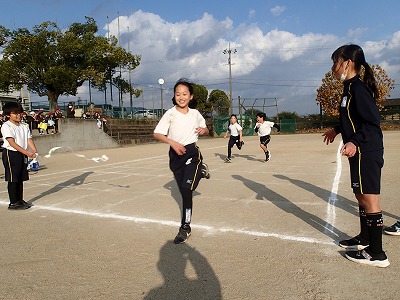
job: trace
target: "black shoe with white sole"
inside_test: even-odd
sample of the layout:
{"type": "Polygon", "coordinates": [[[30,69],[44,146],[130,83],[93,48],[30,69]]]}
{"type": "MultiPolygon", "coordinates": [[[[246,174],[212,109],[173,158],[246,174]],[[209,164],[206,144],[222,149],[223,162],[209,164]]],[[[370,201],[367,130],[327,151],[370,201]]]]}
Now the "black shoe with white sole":
{"type": "Polygon", "coordinates": [[[180,244],[185,243],[191,234],[191,229],[190,225],[186,224],[179,228],[179,231],[177,235],[174,240],[174,244],[180,244]]]}
{"type": "Polygon", "coordinates": [[[369,246],[369,242],[363,239],[362,239],[359,235],[347,240],[343,240],[339,242],[339,246],[348,250],[362,250],[367,247],[369,246]]]}
{"type": "Polygon", "coordinates": [[[362,264],[364,264],[372,266],[384,268],[390,265],[390,263],[385,253],[386,252],[383,252],[379,254],[374,254],[370,252],[369,247],[367,247],[362,250],[356,251],[346,251],[345,255],[349,260],[362,264]]]}

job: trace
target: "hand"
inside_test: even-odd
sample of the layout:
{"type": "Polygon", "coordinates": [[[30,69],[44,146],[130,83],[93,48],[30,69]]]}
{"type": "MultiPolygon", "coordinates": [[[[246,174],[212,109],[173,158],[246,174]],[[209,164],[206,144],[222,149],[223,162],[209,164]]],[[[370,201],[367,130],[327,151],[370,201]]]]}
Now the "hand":
{"type": "Polygon", "coordinates": [[[29,151],[28,150],[26,154],[29,158],[33,159],[37,157],[35,152],[29,151]]]}
{"type": "Polygon", "coordinates": [[[175,142],[173,142],[172,144],[171,142],[171,146],[178,155],[182,155],[186,153],[186,149],[182,144],[175,142]]]}
{"type": "Polygon", "coordinates": [[[195,130],[201,135],[204,135],[206,133],[206,129],[201,127],[197,127],[195,130]]]}
{"type": "Polygon", "coordinates": [[[352,142],[349,142],[342,146],[341,151],[342,155],[349,157],[353,157],[356,154],[357,148],[352,142]]]}
{"type": "Polygon", "coordinates": [[[324,138],[323,142],[327,144],[328,146],[328,144],[333,142],[337,134],[334,129],[331,129],[329,130],[323,134],[324,138]]]}

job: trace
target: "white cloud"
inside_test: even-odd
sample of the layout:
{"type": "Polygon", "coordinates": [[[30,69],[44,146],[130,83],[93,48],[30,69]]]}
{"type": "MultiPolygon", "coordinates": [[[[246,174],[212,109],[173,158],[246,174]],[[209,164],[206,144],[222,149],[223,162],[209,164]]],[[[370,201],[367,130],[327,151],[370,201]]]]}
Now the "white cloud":
{"type": "Polygon", "coordinates": [[[363,28],[349,29],[347,33],[347,37],[348,36],[350,40],[357,42],[361,36],[368,31],[368,28],[365,27],[363,28]]]}
{"type": "Polygon", "coordinates": [[[280,15],[285,11],[286,7],[284,6],[280,6],[276,5],[275,7],[271,8],[271,10],[270,10],[273,16],[278,16],[280,15]]]}
{"type": "MultiPolygon", "coordinates": [[[[387,72],[388,76],[394,79],[398,79],[400,72],[400,31],[396,31],[392,36],[390,40],[374,41],[368,41],[360,45],[364,50],[367,62],[373,64],[378,64],[387,72]]],[[[391,93],[396,95],[396,97],[400,97],[398,89],[396,91],[391,93]]]]}
{"type": "Polygon", "coordinates": [[[252,10],[249,11],[249,19],[251,19],[255,16],[256,12],[256,11],[252,9],[252,10]]]}
{"type": "MultiPolygon", "coordinates": [[[[128,16],[120,16],[120,27],[121,45],[126,48],[129,40],[131,52],[143,56],[140,66],[132,72],[133,84],[145,89],[140,103],[144,101],[148,107],[159,107],[160,90],[157,81],[160,76],[165,79],[164,90],[165,99],[172,98],[172,88],[177,79],[186,77],[199,84],[203,84],[210,90],[221,89],[229,94],[229,80],[228,55],[222,53],[231,43],[231,49],[236,49],[238,53],[232,53],[233,97],[250,98],[270,97],[278,99],[279,110],[296,111],[300,114],[318,113],[318,108],[315,101],[316,91],[322,79],[331,66],[330,54],[340,45],[348,43],[348,36],[341,38],[333,35],[309,33],[301,35],[286,31],[275,29],[265,32],[256,24],[247,25],[239,23],[235,28],[231,19],[218,20],[206,13],[198,20],[173,23],[167,22],[157,15],[139,10],[128,16]]],[[[360,44],[365,50],[367,59],[372,63],[382,62],[392,75],[399,72],[400,31],[393,34],[389,41],[371,41],[360,44]]],[[[109,26],[111,34],[118,36],[118,19],[113,19],[109,26]]],[[[351,31],[352,35],[362,34],[365,30],[361,28],[351,31]]]]}

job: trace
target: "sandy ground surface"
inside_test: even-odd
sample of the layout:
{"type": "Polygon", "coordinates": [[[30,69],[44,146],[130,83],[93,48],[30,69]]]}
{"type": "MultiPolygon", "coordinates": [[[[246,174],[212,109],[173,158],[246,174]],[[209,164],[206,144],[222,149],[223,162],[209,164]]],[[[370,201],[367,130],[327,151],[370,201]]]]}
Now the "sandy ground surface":
{"type": "MultiPolygon", "coordinates": [[[[34,207],[25,211],[7,211],[8,199],[5,181],[0,182],[0,299],[360,299],[398,299],[400,295],[398,281],[400,269],[400,237],[383,236],[383,244],[392,265],[384,269],[360,265],[347,260],[336,241],[358,234],[358,207],[350,190],[348,160],[337,155],[339,140],[328,146],[324,145],[320,134],[273,135],[270,145],[272,160],[264,163],[257,137],[246,137],[242,151],[233,150],[234,158],[231,164],[224,163],[227,141],[223,139],[202,139],[198,143],[212,174],[210,180],[202,180],[194,196],[192,235],[185,245],[173,245],[172,240],[177,233],[180,217],[180,197],[168,165],[167,144],[151,144],[118,149],[78,152],[89,158],[108,155],[109,161],[97,163],[69,153],[55,153],[49,158],[40,159],[41,169],[36,173],[31,173],[29,181],[25,183],[25,200],[32,201],[34,207]]],[[[391,225],[400,215],[399,198],[400,132],[385,132],[385,165],[383,172],[381,201],[386,225],[391,225]]]]}

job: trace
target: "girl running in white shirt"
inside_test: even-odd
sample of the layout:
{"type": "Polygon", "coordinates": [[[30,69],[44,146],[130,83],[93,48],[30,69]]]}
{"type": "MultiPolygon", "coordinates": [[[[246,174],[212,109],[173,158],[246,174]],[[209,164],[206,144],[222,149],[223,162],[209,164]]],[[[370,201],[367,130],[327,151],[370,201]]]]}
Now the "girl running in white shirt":
{"type": "Polygon", "coordinates": [[[237,118],[235,114],[232,114],[230,120],[230,124],[225,134],[224,138],[227,138],[228,134],[230,134],[230,136],[228,144],[228,155],[225,161],[226,162],[230,163],[231,161],[231,154],[233,146],[236,144],[237,147],[240,151],[244,143],[242,136],[242,128],[237,122],[237,118]]]}
{"type": "Polygon", "coordinates": [[[209,179],[210,175],[207,164],[203,163],[203,158],[199,149],[196,144],[199,135],[205,135],[209,132],[206,126],[205,120],[201,114],[195,109],[190,108],[189,105],[193,104],[193,85],[185,79],[181,79],[175,84],[173,102],[174,106],[165,113],[154,130],[154,137],[157,139],[170,145],[169,155],[170,159],[169,165],[173,173],[183,200],[181,225],[178,233],[174,240],[174,244],[180,244],[186,242],[191,233],[191,229],[190,225],[191,221],[193,200],[193,192],[196,188],[201,178],[209,179]]]}
{"type": "Polygon", "coordinates": [[[260,146],[261,148],[264,152],[266,157],[266,161],[269,161],[271,157],[271,154],[267,147],[267,146],[270,141],[271,137],[270,136],[271,130],[274,126],[276,128],[279,133],[280,129],[280,126],[270,121],[266,121],[266,114],[264,113],[258,113],[256,118],[257,122],[254,128],[255,132],[257,133],[260,138],[260,146]]]}

